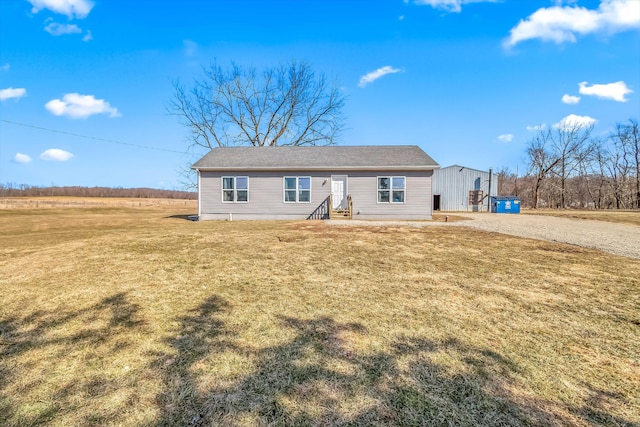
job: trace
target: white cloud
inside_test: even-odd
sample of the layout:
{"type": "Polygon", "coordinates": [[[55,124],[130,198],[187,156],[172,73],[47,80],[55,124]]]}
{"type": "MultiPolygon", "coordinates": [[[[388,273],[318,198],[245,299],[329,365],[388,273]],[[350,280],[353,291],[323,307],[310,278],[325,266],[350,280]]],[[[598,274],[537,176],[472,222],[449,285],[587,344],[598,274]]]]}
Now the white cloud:
{"type": "Polygon", "coordinates": [[[529,131],[538,131],[542,130],[546,128],[546,123],[542,123],[542,124],[530,126],[526,126],[526,130],[529,131]]]}
{"type": "Polygon", "coordinates": [[[25,154],[20,153],[16,153],[13,160],[17,163],[22,163],[24,164],[29,163],[32,161],[31,157],[25,154]]]}
{"type": "Polygon", "coordinates": [[[67,116],[71,118],[86,118],[95,114],[109,114],[110,117],[120,117],[121,115],[117,109],[104,100],[100,99],[96,99],[93,95],[81,95],[77,93],[70,93],[64,95],[62,99],[53,99],[45,104],[45,108],[53,114],[57,116],[67,116]]]}
{"type": "Polygon", "coordinates": [[[499,141],[507,143],[512,141],[514,136],[513,134],[502,134],[504,135],[499,135],[498,138],[499,141]]]}
{"type": "Polygon", "coordinates": [[[87,41],[93,40],[93,38],[92,34],[90,30],[87,30],[87,33],[83,36],[82,41],[85,42],[89,42],[87,41]]]}
{"type": "Polygon", "coordinates": [[[40,156],[41,160],[52,161],[56,161],[63,162],[68,160],[75,156],[71,153],[57,148],[53,148],[44,151],[40,156]]]}
{"type": "Polygon", "coordinates": [[[576,128],[588,127],[597,123],[596,119],[589,116],[579,116],[574,114],[570,114],[562,119],[557,123],[553,125],[554,128],[559,129],[566,130],[570,130],[576,128]]]}
{"type": "Polygon", "coordinates": [[[1,89],[0,92],[0,101],[2,101],[13,98],[18,99],[22,97],[26,96],[26,89],[24,88],[15,88],[9,87],[11,88],[1,89]]]}
{"type": "Polygon", "coordinates": [[[3,71],[9,71],[10,69],[10,64],[8,63],[3,64],[5,65],[0,66],[0,70],[3,71]]]}
{"type": "Polygon", "coordinates": [[[588,9],[584,7],[558,5],[546,8],[541,8],[525,19],[521,20],[515,27],[511,29],[509,37],[504,41],[504,47],[509,48],[523,41],[533,39],[540,39],[544,41],[552,41],[558,44],[566,42],[576,42],[576,34],[583,35],[594,33],[612,34],[634,28],[640,28],[640,1],[634,0],[602,0],[598,9],[588,9]]]}
{"type": "Polygon", "coordinates": [[[370,72],[365,75],[361,77],[358,86],[361,87],[365,87],[367,84],[371,83],[387,74],[391,74],[401,72],[401,70],[390,66],[384,66],[372,72],[370,72]]]}
{"type": "Polygon", "coordinates": [[[33,5],[32,12],[37,14],[40,10],[47,9],[55,13],[65,15],[70,19],[76,18],[81,19],[87,17],[94,5],[93,1],[87,0],[27,0],[33,5]]]}
{"type": "Polygon", "coordinates": [[[579,92],[584,95],[595,96],[599,98],[610,99],[619,102],[626,102],[629,100],[624,96],[634,92],[627,87],[624,81],[618,81],[618,82],[606,84],[595,84],[591,86],[587,86],[588,82],[583,82],[579,83],[579,92]]]}
{"type": "Polygon", "coordinates": [[[568,94],[564,94],[562,98],[562,102],[566,104],[576,104],[580,102],[581,98],[582,97],[577,96],[573,96],[568,94]]]}
{"type": "Polygon", "coordinates": [[[414,3],[418,5],[428,5],[434,8],[447,11],[457,13],[461,12],[463,4],[490,2],[492,3],[498,0],[414,0],[414,3]]]}
{"type": "Polygon", "coordinates": [[[75,24],[63,24],[52,22],[45,27],[44,30],[54,36],[58,36],[62,35],[67,34],[81,33],[83,31],[75,24]]]}

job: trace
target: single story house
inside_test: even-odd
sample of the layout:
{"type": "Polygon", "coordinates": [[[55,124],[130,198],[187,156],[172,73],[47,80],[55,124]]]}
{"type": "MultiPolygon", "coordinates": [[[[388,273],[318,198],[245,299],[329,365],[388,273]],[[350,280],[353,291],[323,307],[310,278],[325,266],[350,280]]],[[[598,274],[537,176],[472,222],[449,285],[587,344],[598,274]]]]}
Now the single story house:
{"type": "Polygon", "coordinates": [[[435,211],[457,211],[476,212],[489,211],[490,198],[498,195],[498,175],[491,171],[483,171],[458,165],[453,165],[436,170],[433,176],[433,205],[435,211]]]}
{"type": "Polygon", "coordinates": [[[202,220],[219,219],[225,220],[246,219],[326,219],[330,217],[369,219],[404,219],[427,220],[432,218],[432,174],[440,166],[418,146],[277,146],[273,147],[226,147],[214,148],[191,167],[198,173],[198,218],[202,220]]]}

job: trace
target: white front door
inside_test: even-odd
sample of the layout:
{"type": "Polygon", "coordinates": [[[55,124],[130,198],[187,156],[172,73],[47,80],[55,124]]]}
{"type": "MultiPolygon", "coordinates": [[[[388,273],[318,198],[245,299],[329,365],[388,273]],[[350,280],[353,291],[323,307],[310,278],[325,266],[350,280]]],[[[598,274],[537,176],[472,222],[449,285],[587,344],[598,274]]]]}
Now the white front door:
{"type": "Polygon", "coordinates": [[[347,176],[332,176],[331,181],[331,191],[332,209],[346,208],[346,196],[345,192],[346,182],[347,176]]]}

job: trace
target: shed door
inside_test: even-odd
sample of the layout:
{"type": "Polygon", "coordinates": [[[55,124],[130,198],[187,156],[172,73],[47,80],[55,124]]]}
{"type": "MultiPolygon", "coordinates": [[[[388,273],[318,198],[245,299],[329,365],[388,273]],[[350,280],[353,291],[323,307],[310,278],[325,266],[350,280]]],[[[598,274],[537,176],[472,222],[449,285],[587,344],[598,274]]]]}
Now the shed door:
{"type": "Polygon", "coordinates": [[[331,191],[332,209],[342,209],[346,208],[347,200],[346,190],[347,178],[346,176],[331,176],[331,191]]]}

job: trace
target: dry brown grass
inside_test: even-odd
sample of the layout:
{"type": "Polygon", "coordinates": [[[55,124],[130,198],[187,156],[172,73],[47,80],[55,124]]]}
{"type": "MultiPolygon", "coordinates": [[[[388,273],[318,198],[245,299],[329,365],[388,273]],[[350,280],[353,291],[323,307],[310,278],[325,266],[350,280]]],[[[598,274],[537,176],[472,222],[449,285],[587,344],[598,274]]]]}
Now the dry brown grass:
{"type": "Polygon", "coordinates": [[[630,224],[640,226],[640,210],[568,210],[546,209],[525,209],[520,213],[535,215],[544,215],[568,218],[593,220],[618,223],[630,224]]]}
{"type": "Polygon", "coordinates": [[[329,227],[320,222],[191,222],[183,219],[193,208],[167,205],[134,208],[0,209],[0,425],[313,425],[637,425],[640,421],[640,262],[572,246],[517,238],[455,227],[329,227]]]}

